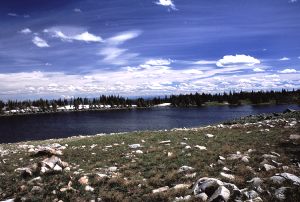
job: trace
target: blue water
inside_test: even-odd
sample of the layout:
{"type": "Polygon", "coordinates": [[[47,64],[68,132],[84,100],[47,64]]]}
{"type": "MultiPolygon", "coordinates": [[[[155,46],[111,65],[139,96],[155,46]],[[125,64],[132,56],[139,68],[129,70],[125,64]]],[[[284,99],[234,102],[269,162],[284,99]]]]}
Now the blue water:
{"type": "Polygon", "coordinates": [[[261,106],[217,106],[194,108],[177,108],[165,107],[146,109],[118,110],[106,111],[93,111],[64,113],[29,115],[4,117],[0,117],[0,143],[16,142],[28,140],[35,140],[68,137],[76,135],[91,135],[99,133],[126,132],[140,130],[149,130],[168,129],[180,127],[194,127],[217,123],[229,120],[243,116],[265,113],[281,112],[288,108],[300,110],[300,107],[296,105],[265,105],[261,106]]]}

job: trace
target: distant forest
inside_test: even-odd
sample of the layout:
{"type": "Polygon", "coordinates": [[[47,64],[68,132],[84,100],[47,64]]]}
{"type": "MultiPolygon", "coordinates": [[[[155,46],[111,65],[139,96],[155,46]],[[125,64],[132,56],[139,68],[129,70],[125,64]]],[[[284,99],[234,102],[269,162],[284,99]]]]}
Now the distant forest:
{"type": "Polygon", "coordinates": [[[271,91],[247,92],[239,91],[241,92],[218,93],[214,94],[206,93],[184,94],[161,97],[156,97],[148,99],[142,98],[132,99],[111,95],[110,96],[102,95],[100,97],[91,99],[78,97],[73,99],[55,99],[49,100],[45,99],[18,101],[16,100],[0,101],[0,113],[4,113],[4,111],[28,109],[31,108],[38,108],[40,112],[53,112],[57,111],[58,107],[72,106],[72,110],[80,110],[82,105],[87,106],[88,109],[96,109],[103,108],[103,106],[109,106],[109,108],[116,108],[145,107],[149,107],[165,103],[171,103],[171,106],[178,107],[185,107],[196,106],[226,104],[231,105],[254,104],[282,104],[289,103],[300,104],[300,89],[289,91],[284,89],[280,91],[271,91]]]}

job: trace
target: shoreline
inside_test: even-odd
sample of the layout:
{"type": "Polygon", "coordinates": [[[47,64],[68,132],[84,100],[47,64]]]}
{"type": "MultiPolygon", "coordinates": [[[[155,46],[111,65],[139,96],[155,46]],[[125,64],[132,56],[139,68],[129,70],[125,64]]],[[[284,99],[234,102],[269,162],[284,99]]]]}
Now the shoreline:
{"type": "Polygon", "coordinates": [[[171,105],[167,105],[165,106],[161,104],[161,106],[157,105],[145,107],[128,107],[112,108],[108,108],[88,109],[73,110],[57,111],[38,112],[12,113],[6,114],[4,113],[0,114],[0,118],[3,117],[7,117],[33,115],[55,114],[70,113],[81,112],[106,111],[127,110],[149,109],[156,108],[167,108],[165,107],[172,108],[200,108],[205,107],[226,106],[232,107],[247,106],[262,106],[291,105],[296,105],[300,106],[298,103],[282,103],[278,104],[274,103],[270,102],[272,103],[248,104],[250,103],[238,104],[234,104],[222,103],[207,103],[201,106],[194,106],[180,107],[171,105]]]}

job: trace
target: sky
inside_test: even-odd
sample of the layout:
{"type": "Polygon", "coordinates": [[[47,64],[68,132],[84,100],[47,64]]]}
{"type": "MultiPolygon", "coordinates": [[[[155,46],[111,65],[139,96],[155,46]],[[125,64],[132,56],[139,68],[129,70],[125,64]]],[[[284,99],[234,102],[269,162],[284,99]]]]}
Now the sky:
{"type": "Polygon", "coordinates": [[[233,90],[238,91],[294,89],[300,88],[300,0],[150,0],[1,0],[0,12],[0,99],[70,98],[75,96],[96,97],[102,94],[117,94],[128,97],[135,96],[151,96],[201,92],[215,93],[233,90]]]}

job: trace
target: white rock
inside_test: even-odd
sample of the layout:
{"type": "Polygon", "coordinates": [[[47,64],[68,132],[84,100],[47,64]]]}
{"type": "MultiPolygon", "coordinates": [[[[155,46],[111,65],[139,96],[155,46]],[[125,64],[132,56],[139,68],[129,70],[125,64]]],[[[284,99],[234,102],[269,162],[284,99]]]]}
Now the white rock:
{"type": "Polygon", "coordinates": [[[200,201],[207,201],[208,197],[206,193],[203,192],[203,193],[198,194],[196,197],[200,199],[200,201]]]}
{"type": "Polygon", "coordinates": [[[226,167],[223,167],[222,170],[225,171],[230,171],[230,169],[226,167]]]}
{"type": "Polygon", "coordinates": [[[268,158],[275,159],[277,158],[277,156],[269,154],[265,154],[261,156],[266,159],[268,158]]]}
{"type": "Polygon", "coordinates": [[[294,184],[299,185],[300,185],[300,178],[295,175],[288,173],[281,173],[280,176],[284,177],[284,178],[289,180],[293,182],[294,184]]]}
{"type": "Polygon", "coordinates": [[[218,188],[209,199],[208,202],[214,201],[215,199],[220,198],[222,199],[220,200],[227,201],[228,201],[230,196],[230,192],[227,188],[223,186],[219,186],[218,188]]]}
{"type": "Polygon", "coordinates": [[[219,156],[219,159],[223,161],[227,159],[226,158],[222,156],[219,156]]]}
{"type": "Polygon", "coordinates": [[[132,149],[136,149],[141,147],[141,145],[139,144],[132,144],[128,146],[132,149]]]}
{"type": "Polygon", "coordinates": [[[193,147],[200,149],[201,150],[206,150],[208,149],[204,146],[201,146],[197,145],[193,147]]]}
{"type": "Polygon", "coordinates": [[[135,153],[138,154],[143,154],[143,151],[141,150],[136,150],[135,153]]]}
{"type": "Polygon", "coordinates": [[[168,144],[172,142],[169,140],[165,140],[167,141],[162,141],[158,143],[160,144],[168,144]]]}
{"type": "Polygon", "coordinates": [[[297,140],[300,139],[300,135],[296,134],[293,134],[289,136],[289,139],[293,140],[297,140]]]}
{"type": "Polygon", "coordinates": [[[77,181],[82,185],[87,185],[89,181],[88,177],[86,176],[84,176],[82,177],[77,181]]]}
{"type": "Polygon", "coordinates": [[[110,172],[116,172],[118,168],[114,166],[113,167],[109,167],[108,170],[110,172]]]}
{"type": "Polygon", "coordinates": [[[216,190],[219,186],[221,186],[225,184],[221,181],[217,179],[213,178],[203,177],[204,178],[200,178],[196,183],[193,189],[193,192],[196,197],[200,194],[204,192],[205,192],[206,189],[212,190],[212,189],[216,190]]]}
{"type": "Polygon", "coordinates": [[[53,169],[54,171],[58,172],[62,172],[63,169],[58,165],[56,164],[53,169]]]}
{"type": "Polygon", "coordinates": [[[252,190],[248,191],[246,191],[243,193],[246,197],[248,199],[254,199],[260,196],[258,194],[256,191],[252,190]]]}
{"type": "Polygon", "coordinates": [[[152,190],[152,193],[158,193],[163,192],[168,190],[170,188],[167,186],[163,186],[165,187],[161,187],[157,189],[152,190]]]}
{"type": "Polygon", "coordinates": [[[196,177],[196,173],[197,175],[196,171],[195,173],[187,174],[184,176],[187,178],[192,178],[196,177]]]}
{"type": "Polygon", "coordinates": [[[268,164],[264,164],[263,166],[266,171],[269,171],[274,169],[277,168],[273,166],[268,164]]]}
{"type": "Polygon", "coordinates": [[[173,156],[173,153],[172,152],[168,152],[167,155],[169,157],[173,156]]]}
{"type": "Polygon", "coordinates": [[[246,182],[253,184],[251,185],[256,188],[260,186],[263,182],[263,180],[261,178],[257,177],[253,178],[250,180],[246,182]]]}
{"type": "Polygon", "coordinates": [[[287,198],[286,197],[285,193],[287,189],[290,189],[287,187],[282,187],[278,189],[276,189],[274,194],[276,198],[277,199],[281,201],[283,201],[287,198]]]}
{"type": "Polygon", "coordinates": [[[247,156],[243,156],[241,159],[241,161],[246,162],[244,163],[249,163],[249,157],[247,156]]]}
{"type": "Polygon", "coordinates": [[[193,170],[195,169],[189,166],[183,166],[179,168],[178,172],[183,172],[191,170],[193,170]]]}
{"type": "Polygon", "coordinates": [[[174,186],[173,189],[187,189],[192,185],[188,184],[178,184],[174,186]]]}
{"type": "Polygon", "coordinates": [[[88,191],[93,192],[94,190],[94,188],[88,185],[86,186],[85,187],[85,191],[88,191]]]}
{"type": "Polygon", "coordinates": [[[182,197],[183,196],[179,197],[175,197],[175,201],[174,199],[175,202],[182,201],[189,201],[191,199],[191,195],[189,195],[182,197]]]}
{"type": "Polygon", "coordinates": [[[211,138],[215,136],[211,134],[205,134],[206,137],[211,138]]]}
{"type": "Polygon", "coordinates": [[[191,146],[187,145],[186,147],[185,145],[185,149],[191,149],[191,146]]]}
{"type": "Polygon", "coordinates": [[[234,180],[235,179],[234,175],[229,174],[222,172],[220,174],[221,176],[230,180],[234,180]]]}

